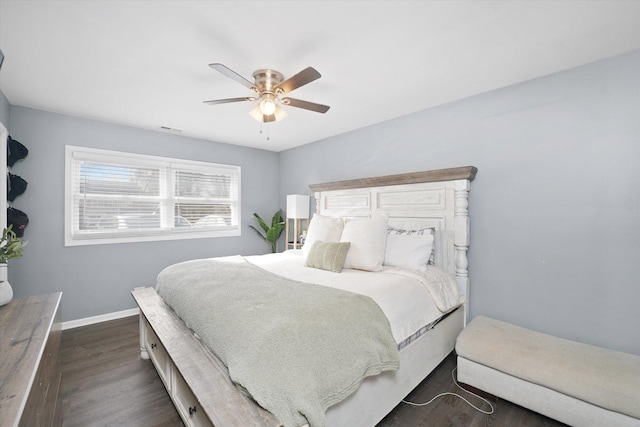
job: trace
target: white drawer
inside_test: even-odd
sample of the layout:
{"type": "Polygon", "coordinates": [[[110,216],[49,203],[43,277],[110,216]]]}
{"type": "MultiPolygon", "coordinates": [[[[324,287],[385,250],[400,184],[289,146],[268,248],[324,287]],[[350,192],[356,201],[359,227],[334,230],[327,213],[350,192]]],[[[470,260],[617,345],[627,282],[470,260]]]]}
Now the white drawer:
{"type": "Polygon", "coordinates": [[[167,389],[171,389],[171,377],[170,373],[171,369],[171,361],[165,349],[157,337],[150,325],[145,321],[145,345],[148,353],[152,361],[156,367],[159,375],[164,384],[167,389]]]}
{"type": "Polygon", "coordinates": [[[213,425],[210,421],[199,403],[182,377],[178,371],[174,368],[173,373],[173,387],[172,392],[175,405],[187,426],[192,427],[213,427],[213,425]]]}

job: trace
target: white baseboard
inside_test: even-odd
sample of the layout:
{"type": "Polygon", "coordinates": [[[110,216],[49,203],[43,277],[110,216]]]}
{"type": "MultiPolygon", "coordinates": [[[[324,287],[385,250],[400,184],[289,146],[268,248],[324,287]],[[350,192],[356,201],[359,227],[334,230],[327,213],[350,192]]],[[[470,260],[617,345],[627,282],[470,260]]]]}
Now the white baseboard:
{"type": "Polygon", "coordinates": [[[138,308],[134,308],[132,309],[124,310],[85,318],[62,322],[62,330],[72,329],[75,328],[94,324],[136,315],[140,314],[138,308]]]}

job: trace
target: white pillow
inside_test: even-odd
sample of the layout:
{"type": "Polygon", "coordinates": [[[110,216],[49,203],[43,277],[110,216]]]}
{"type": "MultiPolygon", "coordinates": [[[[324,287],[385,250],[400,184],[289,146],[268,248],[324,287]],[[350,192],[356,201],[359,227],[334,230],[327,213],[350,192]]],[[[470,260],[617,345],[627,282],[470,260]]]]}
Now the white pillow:
{"type": "Polygon", "coordinates": [[[432,249],[429,258],[428,264],[435,265],[435,227],[429,227],[421,229],[413,230],[401,229],[390,227],[389,226],[388,231],[388,235],[427,235],[429,234],[434,236],[434,242],[432,245],[432,249]]]}
{"type": "Polygon", "coordinates": [[[387,237],[384,265],[394,267],[417,271],[425,271],[432,251],[434,240],[433,234],[425,234],[421,235],[415,234],[393,234],[389,233],[387,237]]]}
{"type": "Polygon", "coordinates": [[[316,241],[333,242],[339,242],[344,226],[344,220],[341,218],[335,218],[323,216],[316,213],[315,212],[309,224],[304,244],[302,248],[303,256],[306,258],[313,245],[316,241]]]}
{"type": "Polygon", "coordinates": [[[344,268],[348,268],[359,269],[369,271],[381,271],[384,258],[387,235],[387,217],[382,215],[376,215],[369,219],[350,220],[345,223],[340,242],[350,242],[351,245],[344,264],[344,268]]]}

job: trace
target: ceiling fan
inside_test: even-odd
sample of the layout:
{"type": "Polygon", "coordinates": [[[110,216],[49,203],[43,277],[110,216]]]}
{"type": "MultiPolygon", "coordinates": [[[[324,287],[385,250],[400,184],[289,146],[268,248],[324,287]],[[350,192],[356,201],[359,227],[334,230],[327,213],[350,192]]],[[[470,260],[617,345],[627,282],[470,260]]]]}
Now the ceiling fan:
{"type": "Polygon", "coordinates": [[[279,104],[300,108],[320,113],[326,113],[330,107],[325,105],[288,97],[280,97],[321,77],[320,73],[312,67],[308,67],[295,75],[285,80],[282,74],[276,71],[268,69],[260,69],[253,73],[254,82],[249,81],[239,74],[222,64],[212,62],[209,66],[253,91],[257,96],[232,98],[204,101],[205,104],[212,105],[246,101],[252,102],[258,100],[258,104],[249,114],[259,122],[267,122],[280,121],[288,115],[285,110],[281,108],[279,104]]]}

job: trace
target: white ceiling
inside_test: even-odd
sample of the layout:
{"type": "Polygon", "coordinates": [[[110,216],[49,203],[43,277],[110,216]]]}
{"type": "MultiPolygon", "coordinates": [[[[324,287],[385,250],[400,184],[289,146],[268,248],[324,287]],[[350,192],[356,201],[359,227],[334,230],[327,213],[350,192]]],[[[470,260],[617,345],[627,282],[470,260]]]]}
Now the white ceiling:
{"type": "Polygon", "coordinates": [[[479,0],[401,1],[119,1],[0,0],[0,46],[6,57],[0,73],[0,87],[11,104],[160,131],[160,125],[183,130],[180,134],[214,141],[279,151],[449,102],[640,48],[640,0],[483,1],[479,0]],[[325,115],[285,106],[290,116],[278,123],[262,125],[247,115],[253,106],[246,102],[207,107],[202,100],[250,96],[251,91],[207,66],[219,61],[249,80],[256,68],[278,69],[286,78],[312,65],[323,77],[292,92],[290,96],[332,106],[325,115]]]}

